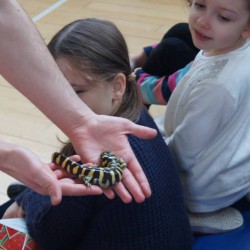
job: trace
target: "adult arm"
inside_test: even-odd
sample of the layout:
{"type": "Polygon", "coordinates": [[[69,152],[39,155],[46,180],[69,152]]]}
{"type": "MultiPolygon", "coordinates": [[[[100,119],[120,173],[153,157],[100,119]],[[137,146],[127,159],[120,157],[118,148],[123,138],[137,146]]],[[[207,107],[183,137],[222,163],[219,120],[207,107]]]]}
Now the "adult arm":
{"type": "Polygon", "coordinates": [[[90,189],[87,188],[83,185],[79,184],[75,181],[70,178],[65,178],[66,176],[58,181],[56,174],[51,169],[49,164],[46,164],[40,161],[38,157],[28,150],[22,147],[4,142],[0,140],[0,169],[4,172],[10,175],[19,180],[28,186],[41,194],[50,196],[53,205],[57,205],[61,201],[62,193],[65,195],[91,195],[100,194],[103,192],[98,187],[94,186],[90,189]],[[29,169],[26,168],[30,165],[29,169]]]}
{"type": "MultiPolygon", "coordinates": [[[[131,200],[130,194],[139,202],[150,196],[151,192],[147,179],[132,151],[127,139],[127,134],[131,133],[139,137],[146,139],[152,138],[156,135],[156,131],[149,128],[136,125],[128,120],[96,115],[78,98],[58,68],[46,47],[38,31],[28,16],[15,0],[0,0],[0,31],[1,35],[0,52],[0,71],[3,77],[31,101],[70,138],[77,152],[85,162],[97,162],[100,152],[108,150],[124,158],[128,165],[129,170],[123,180],[124,184],[130,193],[126,192],[124,186],[118,185],[118,193],[125,202],[131,200]]],[[[44,185],[44,189],[48,188],[44,185]]]]}

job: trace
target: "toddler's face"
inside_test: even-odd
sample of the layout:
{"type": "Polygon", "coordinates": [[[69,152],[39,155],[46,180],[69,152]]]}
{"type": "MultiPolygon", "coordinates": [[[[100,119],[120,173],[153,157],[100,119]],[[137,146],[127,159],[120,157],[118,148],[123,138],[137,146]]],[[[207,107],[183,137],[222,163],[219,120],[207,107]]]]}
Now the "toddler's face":
{"type": "Polygon", "coordinates": [[[207,55],[213,55],[222,54],[233,50],[239,47],[244,43],[245,39],[249,32],[249,17],[250,15],[247,6],[246,0],[193,0],[190,9],[189,24],[194,44],[200,49],[203,49],[207,55]]]}
{"type": "Polygon", "coordinates": [[[66,59],[62,57],[56,60],[56,61],[60,69],[79,97],[82,101],[92,109],[95,113],[103,115],[110,115],[114,109],[113,100],[113,91],[112,84],[107,82],[103,82],[97,83],[91,79],[87,79],[79,70],[75,68],[73,64],[66,59]]]}

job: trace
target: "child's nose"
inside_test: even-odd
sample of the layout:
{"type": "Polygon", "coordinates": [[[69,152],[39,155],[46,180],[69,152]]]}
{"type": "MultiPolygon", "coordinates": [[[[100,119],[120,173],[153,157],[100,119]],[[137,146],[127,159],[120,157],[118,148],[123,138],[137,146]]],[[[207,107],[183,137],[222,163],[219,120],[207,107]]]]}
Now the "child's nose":
{"type": "Polygon", "coordinates": [[[199,23],[202,27],[206,29],[210,28],[210,23],[211,17],[208,13],[204,13],[197,19],[197,23],[199,23]]]}

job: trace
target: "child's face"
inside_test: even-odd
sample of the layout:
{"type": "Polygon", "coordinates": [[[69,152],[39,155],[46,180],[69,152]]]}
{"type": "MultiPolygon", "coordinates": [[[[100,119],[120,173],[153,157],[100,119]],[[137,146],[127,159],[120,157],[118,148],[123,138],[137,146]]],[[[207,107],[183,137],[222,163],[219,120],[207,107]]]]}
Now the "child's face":
{"type": "Polygon", "coordinates": [[[86,79],[80,71],[74,67],[74,65],[67,60],[62,57],[56,60],[56,61],[60,69],[79,97],[83,101],[92,109],[95,113],[105,115],[110,115],[114,109],[113,92],[113,88],[111,83],[95,83],[90,79],[86,79]]]}
{"type": "Polygon", "coordinates": [[[249,11],[247,7],[246,0],[193,0],[190,8],[189,21],[190,29],[195,46],[204,51],[206,55],[216,55],[226,53],[242,46],[245,40],[249,35],[249,11]]]}

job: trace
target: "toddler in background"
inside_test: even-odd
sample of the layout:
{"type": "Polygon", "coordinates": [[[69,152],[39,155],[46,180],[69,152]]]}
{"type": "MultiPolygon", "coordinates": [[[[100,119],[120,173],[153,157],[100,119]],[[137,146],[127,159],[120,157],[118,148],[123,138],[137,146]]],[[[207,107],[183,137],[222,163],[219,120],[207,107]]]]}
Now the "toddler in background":
{"type": "MultiPolygon", "coordinates": [[[[194,0],[187,2],[190,4],[189,25],[194,45],[201,50],[196,57],[193,63],[188,64],[185,68],[167,77],[161,77],[154,75],[143,75],[145,72],[136,71],[138,81],[145,103],[166,104],[169,86],[177,86],[171,96],[167,106],[164,123],[165,140],[176,160],[181,178],[186,205],[189,211],[190,221],[195,231],[210,233],[223,232],[240,227],[243,222],[240,212],[232,207],[246,196],[250,190],[250,152],[249,148],[250,134],[250,75],[249,71],[250,53],[250,0],[194,0]]],[[[249,203],[245,203],[245,209],[250,209],[249,203]]]]}

